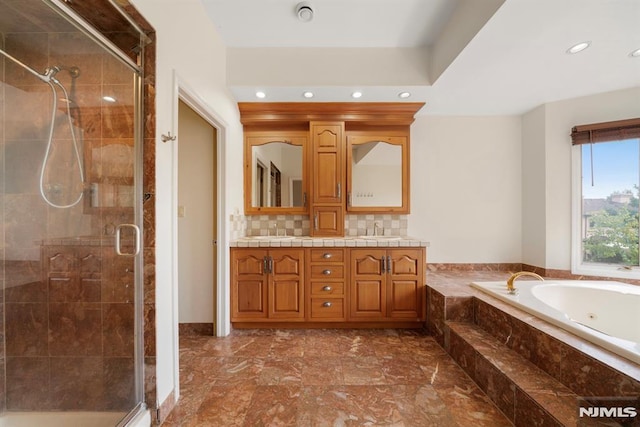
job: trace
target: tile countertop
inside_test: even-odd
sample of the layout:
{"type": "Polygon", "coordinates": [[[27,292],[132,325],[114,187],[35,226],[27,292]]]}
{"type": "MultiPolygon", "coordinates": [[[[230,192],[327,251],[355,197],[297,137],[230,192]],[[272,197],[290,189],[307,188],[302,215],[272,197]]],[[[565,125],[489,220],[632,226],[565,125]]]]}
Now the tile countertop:
{"type": "Polygon", "coordinates": [[[380,239],[370,238],[348,237],[350,236],[331,238],[333,237],[319,237],[297,236],[292,238],[259,236],[258,237],[249,236],[230,241],[230,247],[428,247],[430,243],[422,239],[406,236],[402,236],[397,238],[381,237],[380,239]]]}

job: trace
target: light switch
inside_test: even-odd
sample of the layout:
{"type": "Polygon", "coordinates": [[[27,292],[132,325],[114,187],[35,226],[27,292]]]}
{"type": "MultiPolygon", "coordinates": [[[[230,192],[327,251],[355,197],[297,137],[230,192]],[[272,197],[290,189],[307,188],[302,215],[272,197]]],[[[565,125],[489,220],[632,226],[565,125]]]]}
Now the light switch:
{"type": "Polygon", "coordinates": [[[185,217],[186,213],[185,212],[185,206],[178,206],[178,217],[183,218],[181,217],[185,217]]]}

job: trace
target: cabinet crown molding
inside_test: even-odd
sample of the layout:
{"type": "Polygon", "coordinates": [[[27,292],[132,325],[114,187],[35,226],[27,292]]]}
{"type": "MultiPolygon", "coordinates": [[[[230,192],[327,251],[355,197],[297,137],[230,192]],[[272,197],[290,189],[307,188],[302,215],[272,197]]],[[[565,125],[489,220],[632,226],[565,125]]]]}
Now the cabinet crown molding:
{"type": "Polygon", "coordinates": [[[422,108],[425,103],[409,103],[405,102],[389,103],[357,102],[332,102],[328,103],[318,102],[309,103],[299,102],[266,103],[262,102],[242,102],[238,104],[242,125],[247,126],[305,123],[312,121],[342,121],[348,124],[371,126],[407,126],[413,123],[416,112],[422,108]]]}

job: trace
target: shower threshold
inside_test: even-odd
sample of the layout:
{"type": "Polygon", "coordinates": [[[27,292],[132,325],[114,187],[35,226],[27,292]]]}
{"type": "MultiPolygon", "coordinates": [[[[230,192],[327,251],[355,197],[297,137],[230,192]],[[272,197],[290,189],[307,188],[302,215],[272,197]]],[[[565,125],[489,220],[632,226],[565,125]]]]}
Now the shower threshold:
{"type": "Polygon", "coordinates": [[[81,426],[104,427],[114,427],[128,414],[125,412],[67,412],[63,411],[57,412],[13,412],[9,411],[0,414],[0,427],[31,427],[35,426],[44,427],[58,427],[81,426]]]}

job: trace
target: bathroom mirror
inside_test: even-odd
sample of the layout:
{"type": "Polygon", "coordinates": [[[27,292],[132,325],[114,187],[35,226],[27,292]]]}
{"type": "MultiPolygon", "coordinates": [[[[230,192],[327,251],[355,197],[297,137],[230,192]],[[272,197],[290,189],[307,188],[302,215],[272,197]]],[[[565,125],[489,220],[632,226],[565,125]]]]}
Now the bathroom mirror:
{"type": "Polygon", "coordinates": [[[347,184],[348,188],[347,210],[351,212],[370,212],[409,213],[409,169],[407,136],[355,135],[347,135],[347,184]]]}
{"type": "Polygon", "coordinates": [[[307,137],[306,132],[279,132],[272,135],[266,135],[262,133],[255,135],[250,134],[245,137],[245,214],[291,214],[308,212],[306,182],[306,145],[307,137]]]}

